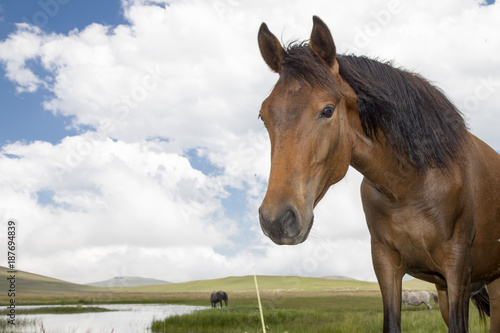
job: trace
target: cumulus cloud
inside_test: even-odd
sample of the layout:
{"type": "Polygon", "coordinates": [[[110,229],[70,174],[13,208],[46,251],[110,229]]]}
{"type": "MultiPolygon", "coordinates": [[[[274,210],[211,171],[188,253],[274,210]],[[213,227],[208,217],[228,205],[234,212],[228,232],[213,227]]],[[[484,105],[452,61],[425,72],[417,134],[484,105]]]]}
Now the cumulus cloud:
{"type": "Polygon", "coordinates": [[[44,84],[53,94],[43,106],[54,113],[74,117],[74,126],[90,126],[104,130],[112,137],[130,142],[149,137],[173,138],[182,148],[218,144],[212,140],[222,131],[245,132],[250,128],[256,129],[259,124],[256,119],[259,103],[265,92],[264,88],[256,91],[247,87],[270,87],[270,81],[265,85],[258,69],[263,69],[254,40],[256,23],[250,26],[240,24],[234,17],[222,17],[217,6],[208,2],[187,1],[174,3],[164,8],[138,2],[127,4],[125,15],[131,24],[114,27],[92,24],[81,31],[73,31],[66,35],[42,35],[38,29],[22,24],[18,26],[18,31],[5,42],[2,48],[9,57],[4,57],[10,77],[21,89],[33,90],[44,84]],[[38,60],[41,67],[52,74],[42,78],[25,66],[27,60],[38,60]]]}
{"type": "Polygon", "coordinates": [[[44,271],[42,262],[58,253],[80,253],[86,249],[102,249],[105,253],[114,248],[126,246],[157,249],[210,247],[231,246],[229,237],[239,231],[236,223],[225,217],[219,198],[227,194],[220,182],[192,168],[187,158],[174,153],[168,153],[167,143],[159,141],[145,141],[132,144],[106,139],[97,142],[89,132],[80,136],[67,138],[57,145],[39,141],[28,145],[19,143],[3,146],[1,169],[2,196],[7,208],[2,219],[16,219],[19,225],[20,256],[41,263],[35,267],[44,271]],[[82,148],[86,153],[82,158],[82,148]]]}
{"type": "Polygon", "coordinates": [[[37,90],[39,85],[43,84],[43,81],[26,66],[26,62],[31,59],[38,56],[39,47],[42,42],[43,38],[42,34],[39,28],[24,23],[18,25],[18,30],[16,34],[12,35],[5,41],[0,49],[0,57],[6,65],[6,70],[7,78],[16,83],[18,92],[33,92],[37,90]]]}
{"type": "Polygon", "coordinates": [[[22,262],[26,269],[79,282],[104,279],[112,275],[145,275],[174,281],[256,273],[266,274],[343,275],[373,280],[369,248],[369,237],[361,207],[359,192],[360,175],[352,169],[342,182],[334,186],[316,209],[315,224],[308,241],[296,247],[278,247],[263,236],[258,223],[257,209],[264,194],[269,170],[269,138],[257,116],[261,102],[269,93],[277,78],[261,59],[256,40],[258,26],[264,21],[282,41],[308,39],[312,25],[311,15],[320,15],[330,27],[339,51],[392,60],[398,65],[421,73],[443,89],[462,108],[474,133],[499,150],[500,135],[496,129],[495,110],[500,103],[499,40],[499,4],[484,6],[468,0],[409,2],[386,0],[351,3],[316,0],[289,2],[278,1],[190,0],[163,1],[123,0],[125,24],[112,27],[94,23],[66,34],[54,34],[24,23],[0,44],[0,58],[7,76],[21,94],[41,92],[47,97],[42,107],[58,116],[69,117],[81,134],[54,144],[46,142],[15,142],[2,147],[0,158],[0,196],[3,219],[19,220],[22,262]],[[194,156],[213,168],[213,172],[196,170],[192,162],[194,156]],[[228,200],[236,190],[245,198],[234,208],[228,200]],[[238,209],[239,215],[229,217],[230,209],[238,209]]]}

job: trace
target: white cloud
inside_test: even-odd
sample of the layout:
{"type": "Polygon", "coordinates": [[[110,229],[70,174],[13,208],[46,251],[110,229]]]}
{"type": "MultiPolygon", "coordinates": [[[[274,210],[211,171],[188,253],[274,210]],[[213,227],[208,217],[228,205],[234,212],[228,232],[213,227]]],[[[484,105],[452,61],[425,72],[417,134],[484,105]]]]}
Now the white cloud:
{"type": "Polygon", "coordinates": [[[243,25],[229,17],[221,17],[218,7],[208,2],[187,1],[175,3],[166,8],[139,4],[128,7],[126,16],[130,22],[130,26],[107,27],[97,24],[90,25],[81,31],[74,31],[66,35],[42,35],[38,29],[26,28],[23,24],[11,40],[24,39],[30,41],[30,50],[19,49],[17,44],[7,43],[1,48],[13,56],[4,57],[11,79],[21,87],[26,86],[32,90],[43,83],[53,92],[53,96],[44,104],[47,109],[68,116],[75,116],[75,126],[88,125],[105,129],[110,136],[130,142],[147,137],[160,137],[173,138],[184,147],[197,144],[206,146],[218,132],[229,128],[237,133],[259,126],[256,115],[265,90],[249,90],[248,87],[271,86],[270,80],[265,86],[259,70],[265,68],[261,62],[255,43],[255,24],[251,26],[243,25]],[[49,78],[40,77],[23,65],[26,60],[39,60],[43,68],[52,72],[49,78]],[[253,46],[248,48],[250,38],[253,46]]]}
{"type": "Polygon", "coordinates": [[[24,23],[18,25],[18,31],[14,34],[9,36],[2,44],[0,48],[0,59],[5,63],[7,78],[16,83],[18,92],[32,92],[36,91],[43,81],[33,73],[31,69],[27,67],[26,61],[34,58],[38,56],[40,46],[44,38],[39,28],[24,23]]]}
{"type": "Polygon", "coordinates": [[[22,24],[0,46],[0,57],[8,76],[19,92],[30,93],[42,90],[47,97],[44,107],[56,114],[72,117],[73,125],[83,130],[90,126],[95,129],[53,145],[45,142],[15,143],[3,147],[0,163],[2,218],[19,220],[23,266],[37,272],[81,282],[117,275],[145,275],[174,281],[251,273],[280,274],[298,272],[315,276],[335,274],[374,280],[369,250],[369,237],[359,199],[360,175],[355,172],[333,187],[316,209],[315,225],[308,241],[298,247],[278,247],[265,238],[258,223],[257,210],[264,193],[269,170],[269,144],[267,134],[257,117],[261,102],[269,93],[277,78],[261,60],[256,39],[259,26],[264,20],[282,41],[309,38],[313,14],[320,15],[331,29],[339,51],[395,60],[396,64],[421,73],[443,88],[463,109],[474,133],[499,150],[500,135],[496,128],[496,107],[500,105],[499,38],[498,4],[482,7],[471,1],[428,1],[411,3],[394,0],[365,1],[361,3],[314,0],[291,2],[282,1],[182,0],[163,1],[123,1],[128,24],[112,27],[95,24],[64,34],[46,33],[35,27],[22,24]],[[247,200],[237,221],[227,217],[223,200],[235,189],[245,192],[247,200]],[[219,169],[217,173],[208,176],[192,168],[185,153],[194,148],[219,169]]]}
{"type": "Polygon", "coordinates": [[[2,153],[16,158],[3,157],[0,167],[1,196],[9,209],[3,213],[3,220],[14,218],[19,224],[20,257],[31,258],[34,262],[25,264],[27,268],[39,262],[40,269],[45,270],[42,264],[58,253],[80,253],[87,248],[102,248],[104,253],[110,248],[119,246],[163,249],[178,248],[231,246],[229,237],[239,231],[237,225],[224,216],[219,197],[224,196],[226,192],[217,180],[192,169],[187,158],[168,152],[168,143],[148,141],[131,144],[107,139],[90,144],[90,133],[77,137],[69,137],[57,145],[39,142],[26,145],[17,143],[3,147],[2,153]],[[86,155],[80,160],[67,158],[83,148],[87,142],[86,155]],[[39,196],[42,191],[48,191],[51,195],[49,202],[41,202],[39,196]]]}

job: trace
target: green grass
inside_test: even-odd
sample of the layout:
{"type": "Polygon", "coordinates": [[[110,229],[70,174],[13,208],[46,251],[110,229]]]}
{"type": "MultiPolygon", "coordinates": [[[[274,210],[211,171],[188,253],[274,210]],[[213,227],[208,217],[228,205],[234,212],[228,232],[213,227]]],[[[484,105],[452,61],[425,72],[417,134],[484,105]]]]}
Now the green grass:
{"type": "MultiPolygon", "coordinates": [[[[382,332],[383,317],[381,296],[375,295],[345,295],[341,296],[331,295],[325,296],[317,295],[306,297],[289,294],[277,300],[263,298],[265,323],[267,332],[286,332],[290,333],[323,332],[382,332]]],[[[228,308],[201,310],[188,315],[173,317],[162,320],[157,320],[152,323],[152,332],[205,332],[209,333],[228,332],[262,332],[258,307],[255,300],[230,300],[231,304],[228,308]]],[[[421,305],[402,312],[402,331],[415,333],[446,332],[447,329],[436,304],[432,311],[421,305]]],[[[471,307],[471,332],[487,332],[488,328],[480,324],[476,309],[471,307]]]]}
{"type": "MultiPolygon", "coordinates": [[[[230,306],[221,310],[210,309],[197,312],[191,315],[155,321],[153,327],[155,332],[262,332],[256,297],[253,276],[229,277],[221,279],[204,280],[152,286],[103,288],[75,284],[34,274],[19,271],[16,275],[16,305],[53,304],[61,305],[76,304],[90,304],[145,303],[201,305],[209,306],[210,293],[215,290],[225,290],[229,295],[230,306]]],[[[258,276],[265,319],[269,332],[380,332],[382,328],[382,303],[379,288],[376,283],[352,280],[337,280],[288,276],[258,276]]],[[[407,332],[443,332],[447,331],[437,305],[433,305],[434,309],[429,311],[425,306],[413,307],[402,313],[402,331],[407,332]]],[[[434,285],[418,280],[403,281],[403,289],[420,290],[434,290],[434,285]]],[[[487,332],[480,324],[476,309],[471,307],[470,332],[487,332]]],[[[7,269],[0,267],[0,290],[7,290],[7,269]]],[[[0,303],[8,304],[10,299],[5,292],[0,294],[0,303]]],[[[0,331],[5,331],[5,327],[0,325],[0,331]]]]}
{"type": "MultiPolygon", "coordinates": [[[[197,311],[189,316],[179,316],[170,318],[163,321],[157,321],[152,324],[152,332],[259,332],[261,328],[260,316],[258,307],[250,306],[241,307],[218,310],[213,309],[197,311]]],[[[312,309],[301,310],[297,309],[280,309],[264,308],[266,326],[271,333],[271,328],[280,330],[284,328],[284,324],[288,327],[301,327],[309,332],[319,332],[316,328],[322,326],[321,322],[317,319],[323,317],[316,311],[312,309]],[[311,326],[314,321],[315,325],[311,326]]]]}
{"type": "MultiPolygon", "coordinates": [[[[3,332],[19,332],[21,327],[22,328],[26,328],[39,327],[41,324],[39,318],[25,318],[19,317],[21,318],[16,318],[15,325],[12,325],[8,323],[5,319],[0,320],[0,331],[3,332]]],[[[28,330],[21,330],[21,332],[25,332],[28,330]]]]}

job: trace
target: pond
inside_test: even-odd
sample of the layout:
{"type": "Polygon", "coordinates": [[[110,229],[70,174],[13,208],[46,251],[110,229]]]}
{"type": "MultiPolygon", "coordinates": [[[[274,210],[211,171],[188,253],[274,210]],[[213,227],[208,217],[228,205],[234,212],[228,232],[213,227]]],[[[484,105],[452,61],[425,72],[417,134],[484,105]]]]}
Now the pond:
{"type": "MultiPolygon", "coordinates": [[[[150,327],[153,319],[161,319],[176,315],[188,314],[196,310],[209,308],[201,306],[144,304],[114,304],[112,305],[98,305],[98,307],[107,309],[113,311],[103,312],[72,314],[41,314],[25,315],[19,314],[15,317],[17,322],[26,320],[32,323],[30,325],[21,327],[17,325],[15,329],[7,332],[14,332],[19,333],[30,332],[41,332],[43,323],[43,328],[46,332],[55,333],[84,333],[139,332],[151,332],[150,327]]],[[[44,306],[20,306],[15,309],[40,308],[44,306]]]]}

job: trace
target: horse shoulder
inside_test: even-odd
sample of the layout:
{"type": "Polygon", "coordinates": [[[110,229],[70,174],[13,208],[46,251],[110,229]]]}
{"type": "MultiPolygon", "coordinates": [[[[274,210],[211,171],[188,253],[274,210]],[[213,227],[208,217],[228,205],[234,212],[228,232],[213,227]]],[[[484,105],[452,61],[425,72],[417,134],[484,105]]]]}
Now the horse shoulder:
{"type": "Polygon", "coordinates": [[[476,232],[472,248],[472,260],[474,267],[472,281],[485,280],[485,279],[492,280],[498,278],[500,273],[496,272],[492,272],[491,267],[498,267],[500,252],[500,222],[500,182],[500,155],[483,141],[473,135],[473,141],[469,161],[471,172],[469,176],[474,187],[474,199],[476,232]]]}

